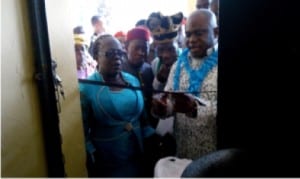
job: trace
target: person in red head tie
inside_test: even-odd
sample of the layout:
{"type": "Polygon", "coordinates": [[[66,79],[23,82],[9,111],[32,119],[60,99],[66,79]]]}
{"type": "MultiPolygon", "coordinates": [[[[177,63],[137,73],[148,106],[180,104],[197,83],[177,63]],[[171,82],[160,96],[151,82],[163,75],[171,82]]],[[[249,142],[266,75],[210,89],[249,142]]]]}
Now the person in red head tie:
{"type": "Polygon", "coordinates": [[[126,33],[123,32],[123,31],[119,31],[115,33],[114,36],[115,37],[120,41],[123,48],[125,51],[125,45],[126,37],[126,33]]]}

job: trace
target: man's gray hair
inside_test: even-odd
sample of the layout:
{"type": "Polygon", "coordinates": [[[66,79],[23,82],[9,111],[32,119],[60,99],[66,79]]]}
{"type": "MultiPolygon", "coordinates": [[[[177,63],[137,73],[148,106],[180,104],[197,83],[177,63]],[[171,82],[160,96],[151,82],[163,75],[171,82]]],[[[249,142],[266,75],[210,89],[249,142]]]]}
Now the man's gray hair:
{"type": "Polygon", "coordinates": [[[208,10],[210,13],[210,23],[213,28],[214,28],[218,27],[217,23],[217,19],[215,13],[213,11],[209,10],[208,10]]]}
{"type": "Polygon", "coordinates": [[[218,27],[217,23],[217,19],[215,14],[211,10],[205,9],[198,9],[191,13],[190,17],[193,16],[203,15],[209,20],[210,24],[211,27],[214,28],[218,27]]]}

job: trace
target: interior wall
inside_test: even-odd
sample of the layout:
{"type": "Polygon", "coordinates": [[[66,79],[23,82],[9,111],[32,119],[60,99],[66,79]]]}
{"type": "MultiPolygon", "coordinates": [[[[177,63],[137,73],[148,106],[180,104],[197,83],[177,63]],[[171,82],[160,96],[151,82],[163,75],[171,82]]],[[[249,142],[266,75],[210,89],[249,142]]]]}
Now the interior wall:
{"type": "Polygon", "coordinates": [[[28,14],[26,1],[22,0],[2,0],[1,5],[1,93],[1,177],[47,177],[47,169],[44,148],[38,94],[36,84],[33,77],[34,71],[34,60],[28,14]]]}
{"type": "Polygon", "coordinates": [[[187,6],[189,7],[187,7],[189,14],[186,16],[190,16],[188,15],[195,10],[196,10],[196,0],[188,0],[187,3],[188,1],[187,6]]]}
{"type": "Polygon", "coordinates": [[[65,171],[68,177],[86,177],[87,175],[85,164],[85,151],[83,131],[80,103],[80,98],[79,94],[76,70],[75,56],[73,36],[73,25],[76,1],[72,0],[46,0],[46,6],[48,29],[50,44],[52,58],[56,60],[57,64],[57,72],[62,80],[63,87],[65,94],[65,99],[60,98],[61,103],[61,112],[59,113],[60,123],[60,129],[62,137],[62,149],[65,160],[65,171]]]}

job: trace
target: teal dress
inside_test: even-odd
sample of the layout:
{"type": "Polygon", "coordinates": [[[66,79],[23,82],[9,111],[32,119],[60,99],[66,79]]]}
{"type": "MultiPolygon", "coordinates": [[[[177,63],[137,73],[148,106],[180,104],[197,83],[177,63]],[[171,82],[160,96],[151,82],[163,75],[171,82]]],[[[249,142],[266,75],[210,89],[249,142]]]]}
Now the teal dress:
{"type": "MultiPolygon", "coordinates": [[[[106,86],[90,84],[80,84],[81,103],[85,135],[87,152],[91,153],[95,152],[94,159],[98,177],[139,177],[141,174],[141,156],[143,152],[143,138],[148,137],[154,134],[154,129],[149,126],[142,124],[140,120],[144,109],[144,103],[141,91],[128,89],[123,89],[119,91],[112,91],[106,86]]],[[[134,86],[140,86],[139,81],[133,76],[127,73],[122,72],[123,79],[131,85],[134,86]]],[[[89,80],[98,81],[103,81],[102,76],[97,72],[88,78],[89,80]]]]}

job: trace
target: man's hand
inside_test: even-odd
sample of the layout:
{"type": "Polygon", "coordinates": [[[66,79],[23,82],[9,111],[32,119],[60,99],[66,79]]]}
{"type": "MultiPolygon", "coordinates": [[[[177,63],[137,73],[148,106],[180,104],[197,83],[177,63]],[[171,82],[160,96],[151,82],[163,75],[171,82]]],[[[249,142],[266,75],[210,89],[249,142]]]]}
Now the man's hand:
{"type": "Polygon", "coordinates": [[[190,117],[195,117],[197,114],[197,104],[195,99],[192,95],[184,93],[165,93],[163,94],[157,94],[153,96],[152,101],[152,107],[151,111],[154,115],[161,116],[161,117],[170,115],[174,112],[183,113],[190,117]]]}
{"type": "Polygon", "coordinates": [[[163,64],[160,66],[160,68],[156,76],[158,81],[162,82],[160,83],[165,83],[167,81],[171,66],[163,64]]]}
{"type": "Polygon", "coordinates": [[[174,101],[174,111],[177,112],[181,113],[190,114],[195,113],[195,110],[197,110],[197,106],[196,101],[192,95],[184,93],[172,93],[172,97],[174,101]]]}
{"type": "Polygon", "coordinates": [[[168,98],[167,94],[155,94],[154,96],[153,94],[152,103],[152,107],[151,112],[155,115],[159,116],[163,116],[167,115],[167,96],[168,98]]]}

